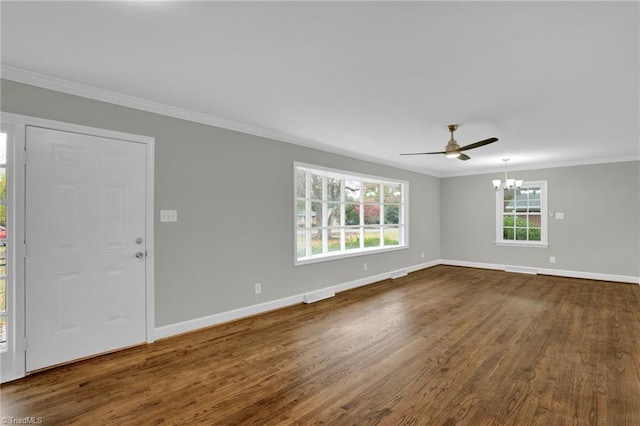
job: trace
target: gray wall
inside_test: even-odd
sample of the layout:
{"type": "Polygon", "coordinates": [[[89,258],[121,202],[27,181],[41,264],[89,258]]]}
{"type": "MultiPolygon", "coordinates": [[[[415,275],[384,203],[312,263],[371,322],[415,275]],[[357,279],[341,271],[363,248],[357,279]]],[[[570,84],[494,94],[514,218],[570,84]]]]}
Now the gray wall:
{"type": "Polygon", "coordinates": [[[549,248],[503,247],[495,245],[495,197],[490,180],[503,177],[500,173],[440,179],[285,143],[2,80],[0,101],[2,111],[156,137],[155,188],[156,218],[155,228],[156,326],[162,326],[236,309],[439,259],[444,259],[640,277],[640,162],[630,162],[513,172],[512,177],[528,180],[549,180],[549,208],[566,213],[564,220],[549,219],[549,248]],[[410,181],[410,249],[300,266],[293,266],[293,165],[295,161],[410,181]],[[158,223],[159,209],[178,209],[179,223],[158,223]],[[262,295],[253,295],[255,282],[262,282],[262,295]],[[550,255],[556,256],[557,264],[549,264],[550,255]],[[363,270],[363,262],[368,262],[368,272],[363,270]]]}
{"type": "Polygon", "coordinates": [[[548,180],[548,209],[566,213],[564,221],[549,217],[549,248],[495,246],[495,194],[490,181],[504,177],[501,173],[441,179],[441,254],[443,259],[476,262],[631,276],[640,277],[640,161],[510,172],[510,177],[527,180],[548,180]],[[549,263],[549,256],[556,256],[556,264],[549,263]]]}
{"type": "Polygon", "coordinates": [[[0,101],[2,111],[154,137],[156,141],[155,174],[155,262],[156,326],[162,326],[236,309],[435,260],[440,257],[440,179],[281,142],[240,133],[2,80],[0,101]],[[406,180],[410,182],[409,249],[299,266],[293,266],[293,161],[298,161],[373,175],[406,180]],[[158,223],[159,209],[178,209],[179,223],[158,223]],[[254,295],[255,282],[262,282],[262,294],[254,295]],[[363,270],[363,262],[368,262],[368,272],[363,270]]]}

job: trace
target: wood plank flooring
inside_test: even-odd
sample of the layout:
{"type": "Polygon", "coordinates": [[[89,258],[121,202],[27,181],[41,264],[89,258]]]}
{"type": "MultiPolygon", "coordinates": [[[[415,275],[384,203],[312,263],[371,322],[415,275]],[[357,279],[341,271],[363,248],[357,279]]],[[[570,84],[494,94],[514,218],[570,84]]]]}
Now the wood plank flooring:
{"type": "Polygon", "coordinates": [[[84,424],[117,425],[173,424],[244,425],[318,424],[345,425],[640,425],[640,286],[636,285],[439,266],[339,294],[334,298],[310,305],[299,305],[42,372],[1,386],[2,417],[42,417],[44,425],[84,424]]]}

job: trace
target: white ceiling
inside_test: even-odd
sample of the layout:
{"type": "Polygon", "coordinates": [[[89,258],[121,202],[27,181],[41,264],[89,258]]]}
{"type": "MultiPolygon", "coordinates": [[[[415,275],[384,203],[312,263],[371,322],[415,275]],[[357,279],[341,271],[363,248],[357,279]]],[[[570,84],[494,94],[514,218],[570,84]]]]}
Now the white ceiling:
{"type": "Polygon", "coordinates": [[[501,158],[511,158],[510,169],[520,169],[640,158],[640,4],[636,2],[194,2],[179,1],[85,2],[1,2],[3,77],[18,80],[28,71],[193,112],[224,126],[440,176],[471,174],[502,169],[501,158]],[[472,159],[466,162],[437,156],[400,157],[399,152],[442,151],[449,137],[446,124],[460,123],[456,138],[461,146],[491,137],[500,138],[497,143],[466,152],[472,159]]]}

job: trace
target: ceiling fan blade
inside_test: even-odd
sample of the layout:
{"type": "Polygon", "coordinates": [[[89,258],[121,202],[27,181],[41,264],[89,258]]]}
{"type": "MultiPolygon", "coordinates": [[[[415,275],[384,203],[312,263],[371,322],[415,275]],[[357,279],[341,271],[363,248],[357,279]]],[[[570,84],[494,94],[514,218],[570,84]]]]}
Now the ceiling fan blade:
{"type": "Polygon", "coordinates": [[[470,157],[463,153],[462,153],[457,157],[460,161],[461,160],[465,161],[470,159],[470,157]]]}
{"type": "Polygon", "coordinates": [[[476,148],[493,143],[499,140],[498,139],[498,138],[493,137],[488,139],[477,142],[464,146],[459,149],[459,151],[462,151],[476,148]]]}
{"type": "Polygon", "coordinates": [[[443,151],[441,152],[434,152],[416,153],[402,153],[398,155],[422,155],[439,154],[443,154],[447,153],[443,151]]]}

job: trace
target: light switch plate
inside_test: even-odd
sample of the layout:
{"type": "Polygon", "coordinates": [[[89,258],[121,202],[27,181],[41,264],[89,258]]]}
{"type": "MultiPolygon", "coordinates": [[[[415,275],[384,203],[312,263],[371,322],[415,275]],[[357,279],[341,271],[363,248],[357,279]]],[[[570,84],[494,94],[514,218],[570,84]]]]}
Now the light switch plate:
{"type": "Polygon", "coordinates": [[[177,210],[160,210],[160,222],[177,222],[177,210]]]}

